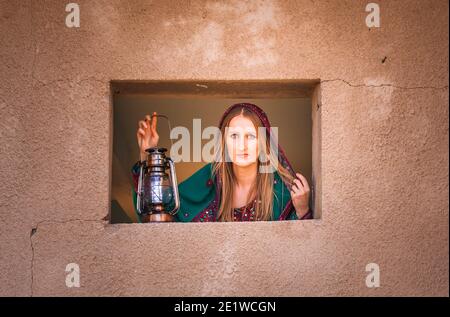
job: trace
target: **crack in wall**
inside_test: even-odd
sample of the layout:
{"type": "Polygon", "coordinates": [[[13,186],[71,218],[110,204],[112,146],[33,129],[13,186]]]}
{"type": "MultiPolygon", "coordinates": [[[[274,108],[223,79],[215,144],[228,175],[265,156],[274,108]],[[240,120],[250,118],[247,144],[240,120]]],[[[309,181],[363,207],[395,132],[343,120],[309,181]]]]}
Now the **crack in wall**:
{"type": "MultiPolygon", "coordinates": [[[[59,79],[49,82],[45,82],[36,77],[35,72],[37,53],[37,42],[35,34],[33,30],[34,25],[33,6],[33,1],[31,0],[29,1],[30,15],[30,35],[32,39],[33,55],[32,65],[31,70],[31,75],[32,79],[39,83],[43,86],[50,85],[54,84],[58,82],[65,82],[70,79],[59,79]]],[[[392,87],[398,89],[434,89],[441,90],[448,89],[448,85],[443,86],[439,87],[429,86],[422,86],[410,87],[398,86],[390,84],[371,85],[361,84],[353,84],[348,81],[344,79],[336,78],[338,79],[331,79],[321,80],[320,83],[339,81],[343,82],[352,87],[366,87],[371,88],[388,87],[392,87]]],[[[108,80],[99,79],[92,77],[88,77],[75,82],[78,85],[85,81],[91,80],[96,81],[102,83],[108,83],[108,80]]],[[[130,16],[132,16],[130,6],[127,7],[130,11],[130,16]]],[[[385,56],[382,61],[383,64],[387,57],[385,56]]],[[[155,67],[159,72],[160,70],[156,66],[155,67]]]]}
{"type": "Polygon", "coordinates": [[[443,90],[448,89],[448,85],[443,86],[439,87],[429,86],[422,86],[410,87],[398,86],[390,84],[371,85],[361,84],[353,84],[348,81],[343,79],[338,78],[336,79],[330,79],[322,80],[321,79],[320,84],[328,82],[332,82],[339,81],[343,82],[349,86],[354,87],[360,87],[375,88],[386,87],[390,87],[398,89],[432,89],[443,90]]]}
{"type": "Polygon", "coordinates": [[[33,79],[44,87],[46,86],[55,84],[61,82],[61,83],[68,82],[75,83],[73,84],[79,85],[84,82],[87,81],[94,81],[98,82],[102,84],[108,84],[108,80],[104,80],[92,77],[83,78],[77,81],[70,81],[70,78],[64,79],[57,79],[52,81],[46,82],[45,82],[38,78],[33,75],[33,79]]]}
{"type": "Polygon", "coordinates": [[[61,224],[79,221],[82,222],[95,222],[108,223],[108,221],[96,219],[68,219],[70,220],[56,221],[52,221],[44,220],[40,221],[35,225],[32,228],[30,234],[30,243],[32,255],[31,256],[30,270],[31,274],[30,296],[30,298],[34,296],[33,292],[34,286],[34,257],[35,253],[33,241],[33,236],[38,230],[39,225],[44,224],[42,223],[53,224],[61,224]]]}
{"type": "Polygon", "coordinates": [[[34,277],[34,247],[32,239],[32,237],[36,231],[37,230],[36,228],[32,228],[30,235],[30,242],[32,255],[31,260],[30,267],[31,277],[30,296],[33,297],[33,293],[34,277]]]}
{"type": "MultiPolygon", "coordinates": [[[[344,79],[336,78],[338,79],[328,79],[320,80],[320,84],[331,82],[339,81],[343,82],[349,86],[357,88],[360,87],[372,88],[391,87],[397,89],[413,90],[416,89],[430,89],[443,90],[448,89],[448,85],[438,87],[434,86],[412,86],[414,87],[399,86],[391,84],[368,85],[366,84],[353,84],[348,81],[344,79]]],[[[52,81],[46,82],[34,76],[34,61],[33,63],[32,78],[37,82],[43,86],[52,85],[58,83],[70,82],[70,78],[64,79],[57,79],[52,81]]],[[[106,79],[100,79],[93,77],[86,77],[88,78],[83,78],[77,81],[72,81],[73,84],[79,85],[86,81],[94,81],[98,82],[102,84],[108,84],[109,81],[106,79]]],[[[185,79],[169,79],[166,81],[179,80],[187,80],[185,79]]],[[[186,79],[194,82],[198,80],[192,79],[186,79]]],[[[245,79],[240,79],[236,81],[241,81],[245,82],[245,79]]],[[[213,82],[219,79],[216,79],[212,80],[213,82]]]]}

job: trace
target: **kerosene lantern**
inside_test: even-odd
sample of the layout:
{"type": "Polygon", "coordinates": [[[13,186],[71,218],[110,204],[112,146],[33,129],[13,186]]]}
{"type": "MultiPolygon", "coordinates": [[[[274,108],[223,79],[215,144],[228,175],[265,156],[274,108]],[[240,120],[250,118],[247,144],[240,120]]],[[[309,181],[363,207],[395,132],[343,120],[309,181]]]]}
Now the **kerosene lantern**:
{"type": "Polygon", "coordinates": [[[137,202],[137,210],[145,222],[167,222],[174,221],[174,216],[178,211],[180,204],[177,181],[175,169],[173,160],[165,155],[167,149],[159,147],[154,147],[146,150],[148,154],[147,159],[141,165],[138,183],[137,202]],[[168,168],[171,174],[165,173],[168,168]]]}

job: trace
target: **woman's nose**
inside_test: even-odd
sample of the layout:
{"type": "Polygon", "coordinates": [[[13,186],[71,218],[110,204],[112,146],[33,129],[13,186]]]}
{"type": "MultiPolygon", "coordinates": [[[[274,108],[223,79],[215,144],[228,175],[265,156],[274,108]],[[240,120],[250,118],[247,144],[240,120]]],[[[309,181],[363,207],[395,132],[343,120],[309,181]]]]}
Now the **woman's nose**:
{"type": "Polygon", "coordinates": [[[245,137],[241,137],[240,139],[239,137],[238,144],[238,150],[242,151],[246,149],[247,147],[247,141],[245,137]]]}

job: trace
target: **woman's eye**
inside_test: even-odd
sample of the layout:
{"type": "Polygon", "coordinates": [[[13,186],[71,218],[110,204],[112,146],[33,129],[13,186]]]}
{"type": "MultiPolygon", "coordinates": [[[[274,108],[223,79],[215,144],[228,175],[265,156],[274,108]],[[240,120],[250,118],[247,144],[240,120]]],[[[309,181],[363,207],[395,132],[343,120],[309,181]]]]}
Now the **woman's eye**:
{"type": "Polygon", "coordinates": [[[237,134],[235,133],[234,133],[229,136],[233,139],[236,139],[237,138],[237,134]]]}
{"type": "Polygon", "coordinates": [[[249,138],[247,139],[253,140],[257,137],[256,136],[251,134],[247,136],[249,138]]]}

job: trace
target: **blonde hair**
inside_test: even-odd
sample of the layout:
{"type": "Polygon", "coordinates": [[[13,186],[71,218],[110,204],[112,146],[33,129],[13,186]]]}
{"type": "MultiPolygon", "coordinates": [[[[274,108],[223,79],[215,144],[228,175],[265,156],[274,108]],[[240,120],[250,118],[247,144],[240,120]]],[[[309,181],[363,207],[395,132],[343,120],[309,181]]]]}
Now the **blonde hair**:
{"type": "MultiPolygon", "coordinates": [[[[223,120],[220,128],[221,136],[216,147],[216,160],[212,164],[212,169],[213,177],[217,177],[220,184],[220,204],[217,217],[218,221],[234,221],[234,213],[232,204],[234,195],[234,185],[236,181],[232,166],[233,163],[226,159],[227,152],[225,138],[225,131],[234,117],[241,115],[252,121],[257,131],[264,125],[256,114],[245,107],[235,107],[226,116],[223,120]]],[[[256,181],[252,186],[246,201],[246,205],[254,199],[256,200],[255,211],[255,220],[273,220],[274,173],[270,172],[260,173],[261,162],[258,158],[257,165],[257,174],[256,181]]],[[[270,138],[258,136],[259,147],[260,155],[264,157],[263,162],[267,162],[280,176],[285,183],[291,184],[293,177],[286,168],[281,165],[276,154],[270,151],[270,138]],[[264,145],[263,139],[266,141],[264,145]]]]}

